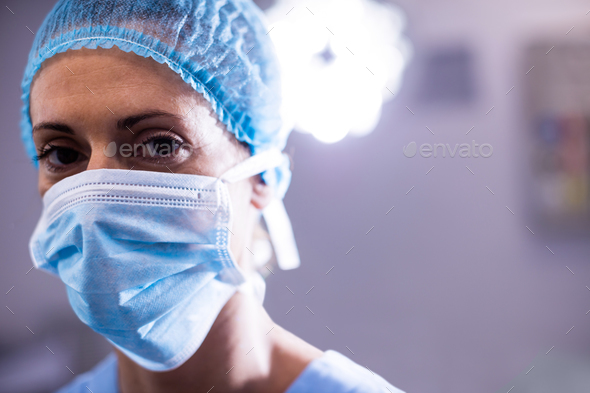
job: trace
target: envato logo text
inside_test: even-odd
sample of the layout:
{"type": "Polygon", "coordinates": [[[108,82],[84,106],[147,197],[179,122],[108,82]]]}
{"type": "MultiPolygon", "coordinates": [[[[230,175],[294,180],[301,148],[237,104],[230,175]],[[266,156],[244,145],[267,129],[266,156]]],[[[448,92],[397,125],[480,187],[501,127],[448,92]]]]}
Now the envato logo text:
{"type": "Polygon", "coordinates": [[[192,147],[188,144],[179,144],[174,141],[160,144],[157,143],[139,144],[122,143],[117,150],[117,144],[113,141],[108,144],[103,150],[104,155],[109,158],[113,157],[118,153],[123,157],[145,157],[147,156],[155,158],[182,157],[182,158],[190,156],[192,153],[192,147]]]}
{"type": "Polygon", "coordinates": [[[427,143],[420,145],[419,150],[415,141],[413,141],[403,147],[403,154],[409,158],[414,157],[418,151],[422,157],[427,158],[432,157],[436,158],[440,156],[446,159],[447,152],[452,159],[457,155],[462,158],[476,158],[480,157],[487,158],[491,157],[493,153],[493,147],[490,143],[478,144],[473,140],[471,145],[467,143],[457,144],[452,147],[448,144],[439,143],[433,144],[429,144],[427,143]]]}

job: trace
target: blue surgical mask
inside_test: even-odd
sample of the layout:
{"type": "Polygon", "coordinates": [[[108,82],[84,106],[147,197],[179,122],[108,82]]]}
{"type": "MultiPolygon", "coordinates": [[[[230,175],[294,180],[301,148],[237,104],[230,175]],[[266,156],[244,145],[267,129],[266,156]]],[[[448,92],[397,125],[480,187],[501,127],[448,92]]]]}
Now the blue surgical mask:
{"type": "MultiPolygon", "coordinates": [[[[59,276],[66,286],[69,302],[78,317],[139,365],[152,371],[166,371],[178,367],[191,357],[201,345],[222,308],[237,289],[257,295],[261,302],[264,295],[264,282],[260,276],[248,274],[238,266],[229,247],[231,241],[232,209],[227,183],[244,179],[279,165],[283,158],[279,151],[269,151],[247,159],[219,178],[184,174],[113,169],[89,170],[69,177],[57,183],[46,192],[43,199],[43,212],[28,246],[36,267],[59,276]]],[[[276,199],[273,214],[263,213],[267,223],[275,221],[276,227],[286,229],[285,225],[276,224],[276,199]]]]}

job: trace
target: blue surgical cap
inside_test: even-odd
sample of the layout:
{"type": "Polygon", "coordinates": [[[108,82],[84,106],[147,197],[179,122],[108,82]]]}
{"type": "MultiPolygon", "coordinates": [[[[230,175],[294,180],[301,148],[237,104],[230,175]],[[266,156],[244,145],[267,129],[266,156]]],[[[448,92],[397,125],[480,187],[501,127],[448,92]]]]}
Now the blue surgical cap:
{"type": "MultiPolygon", "coordinates": [[[[272,148],[284,149],[290,129],[282,127],[280,112],[281,94],[278,60],[263,20],[264,14],[249,0],[62,0],[53,7],[43,22],[35,37],[21,85],[23,105],[20,126],[27,154],[32,158],[36,156],[29,110],[30,85],[42,62],[58,53],[83,48],[110,48],[115,45],[121,49],[166,64],[209,101],[220,120],[237,139],[248,144],[253,155],[272,148]]],[[[272,187],[279,198],[283,198],[291,179],[289,160],[285,159],[283,166],[262,173],[263,180],[272,187]]]]}

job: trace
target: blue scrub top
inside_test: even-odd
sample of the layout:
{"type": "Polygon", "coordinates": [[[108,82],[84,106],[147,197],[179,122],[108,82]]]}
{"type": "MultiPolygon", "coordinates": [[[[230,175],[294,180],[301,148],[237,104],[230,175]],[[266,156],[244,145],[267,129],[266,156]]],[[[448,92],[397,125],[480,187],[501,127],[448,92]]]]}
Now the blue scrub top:
{"type": "MultiPolygon", "coordinates": [[[[394,387],[381,377],[366,368],[359,365],[340,353],[329,349],[320,357],[311,362],[291,385],[285,393],[300,393],[319,392],[342,393],[404,393],[403,391],[394,387]]],[[[117,379],[117,359],[114,353],[111,354],[90,371],[82,374],[61,389],[56,393],[119,393],[117,379]]]]}

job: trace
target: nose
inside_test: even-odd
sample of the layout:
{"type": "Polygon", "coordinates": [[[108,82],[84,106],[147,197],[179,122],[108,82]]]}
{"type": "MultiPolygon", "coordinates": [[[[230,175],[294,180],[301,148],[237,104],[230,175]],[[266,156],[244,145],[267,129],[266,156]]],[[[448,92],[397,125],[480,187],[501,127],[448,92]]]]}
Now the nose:
{"type": "Polygon", "coordinates": [[[100,169],[129,169],[119,153],[120,153],[116,142],[112,141],[110,142],[104,142],[92,147],[92,152],[88,163],[87,170],[100,169]]]}

